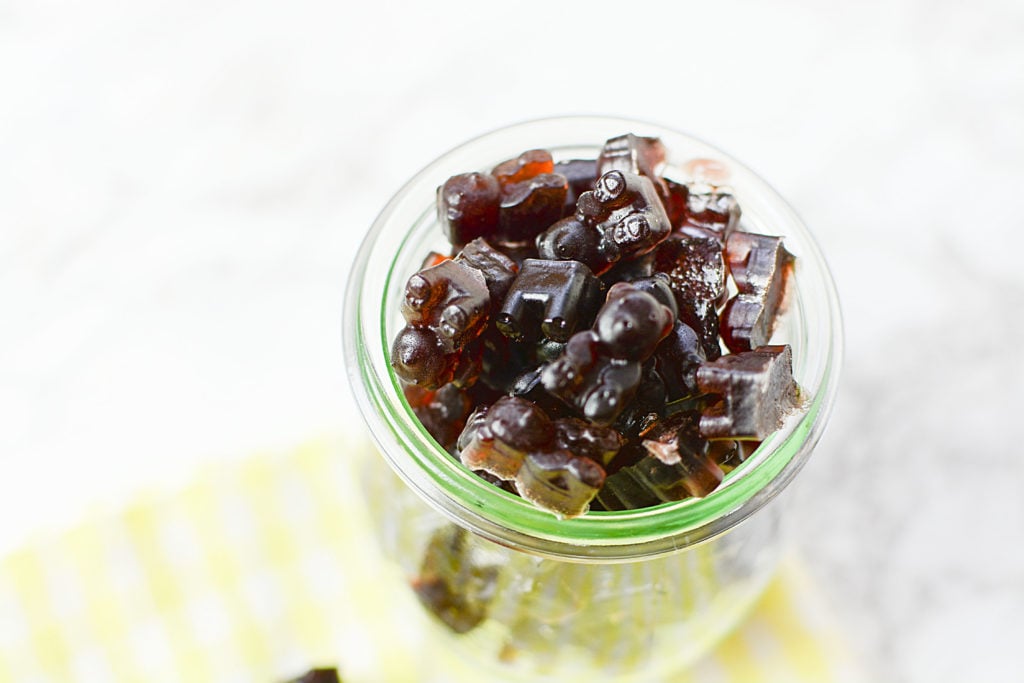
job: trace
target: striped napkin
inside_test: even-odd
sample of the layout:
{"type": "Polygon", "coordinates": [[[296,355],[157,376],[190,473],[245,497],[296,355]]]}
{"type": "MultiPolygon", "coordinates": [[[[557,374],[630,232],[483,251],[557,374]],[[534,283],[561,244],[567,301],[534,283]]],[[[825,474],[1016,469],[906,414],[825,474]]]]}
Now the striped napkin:
{"type": "MultiPolygon", "coordinates": [[[[380,578],[385,569],[370,534],[371,525],[360,502],[354,462],[371,448],[359,439],[336,438],[319,440],[287,453],[260,455],[205,471],[177,494],[141,498],[116,515],[89,520],[59,535],[42,539],[0,561],[0,681],[13,683],[194,682],[276,683],[316,666],[338,666],[345,683],[417,681],[426,652],[420,610],[410,591],[387,590],[395,584],[380,578]]],[[[812,683],[862,680],[816,589],[794,558],[789,558],[744,623],[693,668],[672,679],[679,682],[812,683]]]]}

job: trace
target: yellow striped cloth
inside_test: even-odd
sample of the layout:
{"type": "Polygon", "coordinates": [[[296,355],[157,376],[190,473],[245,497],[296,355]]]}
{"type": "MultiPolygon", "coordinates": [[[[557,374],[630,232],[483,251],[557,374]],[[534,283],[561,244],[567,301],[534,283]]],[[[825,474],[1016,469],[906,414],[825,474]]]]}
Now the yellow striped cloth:
{"type": "MultiPolygon", "coordinates": [[[[293,452],[255,457],[209,470],[178,493],[139,500],[119,514],[91,520],[58,536],[42,539],[0,561],[0,683],[205,681],[251,683],[280,681],[316,665],[337,665],[346,683],[416,681],[424,639],[410,613],[418,609],[409,591],[386,590],[363,508],[352,471],[360,443],[331,438],[307,445],[293,452]]],[[[854,664],[812,585],[794,560],[788,560],[744,625],[677,681],[800,683],[860,680],[854,664]]]]}

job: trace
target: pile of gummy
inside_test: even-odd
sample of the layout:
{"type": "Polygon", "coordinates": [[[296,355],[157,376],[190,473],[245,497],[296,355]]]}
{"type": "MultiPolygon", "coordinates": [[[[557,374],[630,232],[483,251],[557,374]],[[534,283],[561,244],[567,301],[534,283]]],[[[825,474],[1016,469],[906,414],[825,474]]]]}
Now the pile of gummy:
{"type": "Polygon", "coordinates": [[[666,154],[661,140],[628,134],[607,140],[598,158],[555,161],[547,150],[532,150],[496,166],[490,173],[472,172],[450,177],[437,191],[437,218],[452,247],[451,256],[432,251],[407,283],[401,310],[407,324],[392,343],[391,361],[412,410],[435,440],[479,476],[563,518],[589,511],[635,509],[709,494],[764,438],[779,428],[798,401],[789,345],[768,345],[785,302],[795,260],[778,237],[741,231],[739,205],[727,188],[698,181],[683,183],[663,178],[666,154]]]}

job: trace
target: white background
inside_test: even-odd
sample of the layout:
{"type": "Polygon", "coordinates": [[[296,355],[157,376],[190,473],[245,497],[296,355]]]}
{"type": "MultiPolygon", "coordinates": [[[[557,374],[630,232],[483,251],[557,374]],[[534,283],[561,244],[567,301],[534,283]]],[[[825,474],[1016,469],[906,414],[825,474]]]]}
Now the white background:
{"type": "Polygon", "coordinates": [[[97,510],[112,510],[140,490],[171,490],[207,463],[286,446],[358,425],[345,382],[339,341],[340,305],[349,262],[366,227],[403,180],[454,144],[501,125],[552,114],[601,113],[643,118],[691,132],[737,156],[776,186],[815,231],[835,271],[846,318],[847,355],[840,400],[820,450],[801,477],[808,510],[797,540],[807,567],[825,588],[853,645],[881,681],[1019,680],[1024,672],[1024,461],[1021,450],[1024,396],[1024,72],[1024,4],[1010,0],[873,2],[625,3],[395,3],[203,1],[53,3],[35,0],[0,0],[0,553],[97,510]]]}

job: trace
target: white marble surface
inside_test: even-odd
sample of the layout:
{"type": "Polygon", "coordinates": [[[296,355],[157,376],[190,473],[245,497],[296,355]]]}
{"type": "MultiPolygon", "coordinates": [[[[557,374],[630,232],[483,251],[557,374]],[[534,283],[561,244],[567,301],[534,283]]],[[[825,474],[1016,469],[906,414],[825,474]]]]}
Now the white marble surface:
{"type": "Polygon", "coordinates": [[[814,228],[835,272],[846,315],[848,348],[840,400],[822,447],[803,475],[800,550],[832,601],[852,643],[879,681],[1010,681],[1024,678],[1024,460],[1016,427],[1024,404],[1024,364],[1017,346],[1024,333],[1024,83],[1024,5],[1013,0],[822,3],[584,3],[432,3],[384,8],[365,3],[144,2],[0,1],[0,553],[97,509],[113,509],[134,491],[172,488],[205,464],[339,430],[356,419],[344,383],[338,331],[342,289],[352,251],[377,210],[405,178],[445,149],[472,135],[525,118],[564,113],[607,113],[645,118],[695,133],[735,154],[772,182],[814,228]]]}

